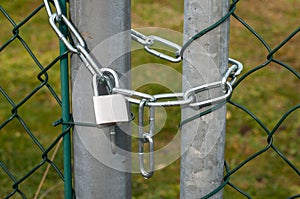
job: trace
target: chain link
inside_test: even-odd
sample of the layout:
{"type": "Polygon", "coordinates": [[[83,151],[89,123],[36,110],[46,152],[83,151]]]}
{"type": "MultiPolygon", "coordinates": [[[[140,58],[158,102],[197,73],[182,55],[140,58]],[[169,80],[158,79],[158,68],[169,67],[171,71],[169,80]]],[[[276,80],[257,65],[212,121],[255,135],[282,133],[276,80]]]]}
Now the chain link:
{"type": "Polygon", "coordinates": [[[78,54],[84,64],[92,75],[98,74],[99,75],[101,80],[105,82],[105,78],[103,74],[100,70],[100,68],[93,58],[91,57],[86,48],[86,46],[85,41],[81,35],[77,30],[69,19],[63,14],[62,13],[58,0],[53,0],[56,11],[57,12],[52,12],[49,0],[44,0],[44,4],[48,15],[49,17],[49,22],[51,26],[59,38],[65,45],[70,52],[78,54]],[[57,26],[57,22],[64,23],[64,25],[66,25],[69,30],[71,34],[77,41],[76,45],[72,45],[71,43],[60,30],[57,26]]]}
{"type": "Polygon", "coordinates": [[[149,37],[152,41],[153,44],[149,45],[145,45],[144,48],[147,52],[158,57],[171,62],[176,63],[181,62],[181,58],[179,55],[181,48],[181,46],[177,45],[177,44],[170,41],[157,36],[149,36],[149,37]],[[174,57],[168,55],[158,51],[150,47],[156,43],[159,43],[171,48],[175,50],[175,52],[173,52],[174,57]]]}
{"type": "MultiPolygon", "coordinates": [[[[52,11],[50,4],[51,3],[47,0],[44,0],[44,3],[46,11],[49,17],[54,14],[52,11]]],[[[56,11],[56,13],[60,18],[62,15],[62,10],[61,8],[58,0],[53,0],[56,11]]]]}
{"type": "Polygon", "coordinates": [[[197,102],[193,102],[188,105],[191,107],[197,107],[201,108],[207,106],[208,106],[225,101],[231,96],[232,92],[232,87],[230,83],[229,82],[225,82],[225,88],[224,85],[220,80],[219,82],[215,82],[202,85],[194,87],[188,90],[184,93],[184,98],[188,98],[195,94],[200,93],[205,91],[209,91],[216,88],[222,88],[222,91],[226,94],[217,97],[213,97],[209,99],[197,102]]]}
{"type": "Polygon", "coordinates": [[[233,85],[237,78],[241,73],[243,69],[243,65],[239,62],[231,58],[229,58],[229,63],[233,65],[227,70],[222,79],[222,84],[225,85],[225,84],[229,77],[230,78],[231,78],[230,84],[233,85]]]}
{"type": "Polygon", "coordinates": [[[155,112],[154,107],[150,107],[149,128],[149,132],[144,132],[144,108],[148,100],[146,99],[142,99],[139,105],[138,118],[138,134],[139,138],[138,143],[138,150],[139,166],[140,172],[143,177],[147,179],[151,177],[154,173],[154,140],[153,140],[155,124],[155,112]],[[144,166],[145,163],[144,158],[144,144],[148,142],[149,148],[149,171],[146,171],[145,167],[144,166]]]}
{"type": "Polygon", "coordinates": [[[184,93],[164,93],[160,94],[153,95],[154,99],[155,97],[155,101],[149,101],[146,105],[151,107],[166,106],[181,106],[190,104],[194,99],[194,96],[191,96],[187,98],[184,97],[184,93]],[[175,99],[177,100],[163,101],[159,101],[163,99],[175,99]]]}
{"type": "Polygon", "coordinates": [[[175,43],[160,37],[152,35],[151,36],[147,36],[133,29],[131,29],[131,38],[142,45],[143,45],[145,50],[149,53],[162,59],[175,63],[181,62],[181,55],[180,57],[181,46],[175,43]],[[174,50],[173,55],[173,56],[168,55],[164,53],[160,52],[152,47],[155,43],[159,43],[174,50]]]}
{"type": "Polygon", "coordinates": [[[147,36],[133,29],[131,29],[131,36],[132,40],[134,40],[144,46],[151,45],[153,44],[153,40],[147,36]]]}

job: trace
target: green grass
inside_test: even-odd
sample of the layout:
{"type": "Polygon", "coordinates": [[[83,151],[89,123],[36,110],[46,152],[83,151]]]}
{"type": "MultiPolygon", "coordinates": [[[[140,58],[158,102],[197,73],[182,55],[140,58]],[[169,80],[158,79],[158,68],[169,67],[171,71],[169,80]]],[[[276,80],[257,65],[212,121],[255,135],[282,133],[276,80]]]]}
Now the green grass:
{"type": "MultiPolygon", "coordinates": [[[[268,128],[272,128],[286,111],[294,105],[299,104],[300,99],[299,80],[287,71],[275,64],[270,64],[264,69],[257,72],[245,80],[235,89],[232,100],[248,108],[264,122],[268,128]]],[[[231,177],[231,182],[248,193],[255,198],[272,198],[279,199],[300,193],[300,177],[288,167],[273,151],[269,151],[250,162],[231,177]]],[[[249,0],[242,0],[238,5],[236,13],[255,29],[269,44],[273,48],[299,26],[300,18],[299,10],[300,4],[299,0],[275,0],[271,3],[266,0],[257,1],[249,0]]],[[[36,76],[40,71],[19,42],[15,41],[0,53],[0,85],[13,99],[17,103],[22,99],[34,88],[40,84],[36,76]]],[[[259,126],[247,114],[228,104],[226,146],[226,159],[230,167],[233,168],[266,145],[267,136],[259,126]]],[[[41,152],[18,122],[14,122],[0,130],[0,160],[19,178],[41,161],[41,152]]],[[[148,27],[160,27],[182,32],[183,22],[183,0],[163,0],[132,0],[132,24],[133,28],[148,27]]],[[[60,131],[60,127],[53,128],[51,123],[60,118],[60,107],[46,89],[42,89],[19,110],[19,114],[24,118],[34,135],[39,139],[43,146],[47,146],[53,141],[60,131]]],[[[157,198],[168,199],[179,198],[180,184],[180,159],[161,170],[157,171],[151,179],[145,180],[138,174],[132,174],[133,199],[157,198]]],[[[43,65],[48,64],[58,54],[58,47],[57,38],[48,24],[46,13],[42,11],[22,28],[20,34],[27,42],[43,65]]],[[[267,51],[257,39],[237,21],[232,18],[231,22],[230,57],[241,61],[245,66],[243,74],[266,60],[267,51]]],[[[290,159],[296,167],[300,169],[300,155],[298,150],[300,142],[300,114],[299,110],[288,117],[275,134],[274,139],[275,146],[290,159]]],[[[167,121],[164,127],[156,136],[156,146],[160,147],[171,141],[176,132],[180,119],[180,108],[167,108],[167,121]]],[[[300,38],[299,34],[273,56],[278,59],[293,67],[296,71],[300,72],[299,58],[300,38]]],[[[40,2],[27,1],[6,1],[0,5],[7,10],[14,20],[18,23],[34,9],[40,2]]],[[[63,185],[55,172],[51,169],[40,194],[46,194],[44,198],[63,198],[63,185]]],[[[182,64],[171,64],[153,57],[142,50],[132,52],[132,66],[137,67],[146,63],[158,63],[170,66],[180,73],[182,64]]],[[[21,186],[29,198],[33,198],[34,194],[46,168],[44,167],[27,180],[21,186]]],[[[0,15],[0,46],[12,36],[11,31],[11,26],[1,13],[0,15]]],[[[0,168],[0,199],[11,191],[12,182],[0,168]]],[[[0,94],[0,124],[11,115],[11,106],[0,94]]],[[[49,72],[50,83],[59,94],[59,82],[59,71],[58,66],[54,66],[49,72]]],[[[138,90],[151,93],[159,93],[169,91],[166,87],[148,84],[138,88],[138,90]]],[[[225,198],[243,198],[239,193],[227,186],[224,192],[225,198]]],[[[146,77],[155,81],[165,77],[153,73],[147,70],[144,75],[138,78],[146,77]]],[[[62,150],[60,149],[55,161],[62,169],[62,150]]],[[[136,140],[132,142],[136,151],[136,140]]]]}

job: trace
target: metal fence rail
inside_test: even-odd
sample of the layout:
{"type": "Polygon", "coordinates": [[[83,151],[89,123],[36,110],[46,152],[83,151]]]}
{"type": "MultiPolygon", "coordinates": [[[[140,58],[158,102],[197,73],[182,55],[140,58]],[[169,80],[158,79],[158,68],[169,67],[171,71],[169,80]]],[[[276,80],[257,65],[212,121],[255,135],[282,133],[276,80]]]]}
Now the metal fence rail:
{"type": "MultiPolygon", "coordinates": [[[[51,58],[46,64],[42,64],[35,50],[32,50],[32,42],[30,38],[24,38],[21,33],[25,27],[30,25],[31,21],[39,17],[39,14],[46,16],[43,4],[37,6],[26,17],[17,22],[4,7],[0,6],[0,19],[10,26],[4,27],[10,30],[12,35],[4,41],[1,40],[0,49],[1,56],[11,50],[12,45],[15,49],[15,44],[18,43],[18,48],[22,48],[26,53],[31,61],[29,70],[35,71],[34,75],[29,76],[31,81],[33,76],[35,79],[33,85],[25,89],[20,88],[13,92],[7,81],[13,81],[18,76],[12,77],[2,77],[2,71],[14,68],[13,64],[8,66],[1,63],[0,72],[1,77],[0,84],[0,131],[0,140],[7,134],[12,137],[17,137],[21,135],[23,139],[31,140],[30,145],[25,146],[38,151],[40,160],[32,162],[20,171],[13,168],[12,164],[26,164],[18,161],[21,157],[13,155],[17,153],[31,157],[29,152],[22,154],[24,147],[15,145],[8,147],[0,145],[0,181],[5,181],[1,185],[11,185],[0,189],[0,197],[9,198],[18,196],[22,198],[30,198],[37,197],[37,194],[30,191],[24,186],[38,173],[41,177],[47,165],[55,174],[56,178],[65,184],[65,193],[63,194],[66,198],[70,198],[72,194],[72,182],[70,178],[70,146],[68,141],[70,132],[73,124],[69,115],[69,95],[68,86],[64,88],[68,81],[68,65],[67,61],[69,52],[62,46],[60,54],[51,58]],[[63,130],[50,127],[48,131],[52,133],[46,140],[42,137],[48,135],[41,133],[36,134],[36,130],[40,132],[45,131],[45,126],[48,126],[55,121],[45,121],[40,118],[34,120],[34,122],[40,122],[41,129],[37,130],[30,127],[34,116],[25,113],[29,110],[26,106],[36,100],[35,106],[38,106],[41,101],[41,95],[45,95],[48,97],[42,99],[50,103],[40,103],[51,107],[61,107],[63,114],[62,119],[57,120],[54,125],[63,124],[63,130]],[[59,86],[54,86],[50,83],[51,73],[56,71],[55,66],[61,61],[61,70],[62,88],[59,86]],[[52,160],[56,152],[56,147],[60,145],[60,140],[65,136],[64,158],[65,162],[52,160]],[[12,163],[6,156],[16,160],[12,163]],[[67,180],[63,173],[68,173],[67,180]],[[46,98],[51,96],[51,100],[46,98]]],[[[271,128],[269,123],[263,121],[263,118],[258,117],[251,108],[238,101],[238,97],[239,93],[235,91],[242,87],[242,83],[255,76],[259,70],[268,70],[268,66],[275,64],[295,78],[299,85],[300,75],[297,66],[291,66],[281,60],[276,58],[275,54],[284,47],[289,45],[292,39],[296,38],[299,34],[300,27],[290,31],[289,35],[272,48],[265,38],[237,14],[239,0],[234,0],[232,3],[228,14],[211,26],[201,31],[188,41],[183,47],[180,53],[182,57],[186,48],[194,41],[221,24],[229,18],[233,20],[237,20],[243,29],[248,30],[260,42],[267,52],[265,60],[245,73],[237,80],[233,86],[233,97],[227,100],[229,105],[242,112],[259,126],[259,131],[263,132],[265,136],[264,146],[231,168],[227,162],[225,162],[225,173],[223,183],[215,190],[202,198],[209,198],[226,187],[230,187],[243,196],[247,198],[252,198],[251,194],[241,188],[239,183],[234,183],[233,180],[237,172],[243,170],[247,164],[266,153],[273,153],[277,154],[278,158],[286,164],[294,174],[295,178],[299,178],[300,174],[297,164],[286,155],[278,146],[274,141],[284,121],[289,117],[299,111],[300,103],[298,102],[290,107],[271,128]]],[[[181,122],[181,126],[190,121],[198,117],[208,114],[224,105],[218,104],[204,112],[189,119],[181,122]]],[[[289,197],[290,198],[300,198],[300,193],[289,197]]],[[[232,129],[228,129],[227,137],[230,137],[232,129]]],[[[295,135],[290,135],[291,139],[300,139],[295,135]]],[[[26,82],[27,76],[23,76],[21,71],[20,79],[24,78],[26,82]]],[[[49,25],[47,30],[40,31],[52,31],[49,25]]],[[[39,189],[37,182],[35,190],[39,189]]],[[[33,110],[34,106],[28,108],[33,110]]],[[[13,55],[9,59],[14,59],[13,55]]]]}

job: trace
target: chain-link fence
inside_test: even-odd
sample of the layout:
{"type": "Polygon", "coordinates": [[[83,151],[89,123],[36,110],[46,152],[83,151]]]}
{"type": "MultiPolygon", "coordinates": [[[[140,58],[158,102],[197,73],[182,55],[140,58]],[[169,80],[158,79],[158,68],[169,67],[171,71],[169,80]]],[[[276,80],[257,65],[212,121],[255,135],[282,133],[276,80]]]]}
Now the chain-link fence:
{"type": "MultiPolygon", "coordinates": [[[[299,21],[287,20],[291,22],[286,29],[285,36],[276,34],[276,29],[283,25],[281,20],[276,21],[276,12],[281,12],[275,10],[270,7],[264,7],[270,14],[265,16],[264,22],[268,22],[268,19],[274,19],[270,23],[274,33],[277,37],[273,38],[263,31],[267,24],[255,24],[251,25],[239,15],[238,9],[232,13],[232,20],[242,28],[242,31],[247,31],[251,38],[252,44],[264,49],[262,56],[259,61],[255,59],[254,63],[236,83],[234,87],[235,94],[229,101],[232,113],[241,111],[243,118],[242,120],[244,124],[240,126],[240,133],[249,139],[247,144],[252,145],[248,133],[257,139],[257,144],[252,152],[244,151],[247,155],[243,156],[244,160],[229,165],[225,163],[226,171],[223,184],[228,185],[249,199],[254,196],[259,197],[259,191],[255,195],[247,190],[247,188],[241,188],[243,183],[232,180],[239,171],[244,169],[247,170],[247,165],[252,164],[259,166],[257,159],[260,161],[267,162],[270,166],[264,170],[263,176],[256,176],[255,171],[251,172],[256,179],[251,187],[259,187],[258,184],[263,183],[264,179],[268,178],[273,179],[266,183],[265,187],[270,190],[270,195],[264,197],[277,198],[299,198],[300,189],[284,189],[281,183],[287,183],[291,187],[299,187],[299,154],[292,151],[297,150],[297,143],[299,143],[299,110],[300,106],[299,101],[299,60],[295,59],[291,60],[288,57],[295,43],[299,43],[299,21]],[[284,175],[294,176],[296,180],[290,184],[287,179],[281,181],[280,175],[274,172],[286,171],[284,175]],[[249,87],[249,81],[257,86],[245,92],[238,92],[249,87]],[[248,95],[247,102],[238,99],[241,94],[248,95]],[[268,171],[271,167],[276,168],[281,168],[278,170],[274,169],[273,173],[268,171]],[[291,93],[280,92],[284,90],[288,91],[291,93]],[[251,130],[246,127],[253,125],[251,130]],[[262,83],[259,89],[259,80],[262,83]],[[286,141],[294,138],[294,141],[286,141]],[[264,92],[264,88],[267,91],[272,93],[264,92]],[[254,92],[260,90],[259,94],[254,92]],[[271,182],[276,180],[276,184],[271,182]],[[237,187],[233,184],[239,184],[237,187]]],[[[293,10],[288,14],[284,14],[280,17],[283,17],[291,19],[293,15],[293,10]]],[[[228,137],[236,130],[228,127],[228,137]]],[[[288,4],[283,3],[281,10],[282,12],[288,4]]],[[[295,5],[294,2],[290,2],[290,6],[295,5]]],[[[259,8],[256,16],[259,16],[259,8]]],[[[233,144],[233,140],[227,144],[233,144]]],[[[235,7],[239,8],[240,4],[235,7]]],[[[292,52],[293,56],[297,55],[292,52]]],[[[255,5],[252,9],[256,9],[255,5]]],[[[232,40],[234,45],[234,37],[232,40]]],[[[229,162],[233,160],[228,159],[229,162]]]]}
{"type": "MultiPolygon", "coordinates": [[[[57,39],[48,22],[48,17],[43,5],[27,1],[21,2],[32,4],[19,9],[20,3],[12,1],[1,3],[1,35],[0,58],[1,62],[0,97],[0,141],[0,198],[42,198],[46,196],[50,198],[63,198],[65,194],[63,190],[64,184],[68,191],[71,184],[69,171],[63,172],[64,168],[69,168],[68,162],[70,158],[69,131],[72,126],[64,125],[62,130],[52,124],[68,124],[69,120],[68,88],[64,88],[68,78],[67,63],[62,61],[59,70],[59,61],[67,59],[69,52],[61,48],[60,54],[57,39]],[[63,154],[60,140],[65,137],[63,154]],[[58,82],[62,78],[62,88],[58,82]],[[62,174],[67,172],[67,178],[62,174]],[[60,100],[59,93],[63,96],[60,100]],[[63,113],[61,117],[61,108],[63,113]]],[[[243,74],[233,86],[234,90],[232,96],[229,101],[226,156],[224,181],[218,188],[203,198],[209,198],[225,187],[227,192],[234,198],[240,196],[248,198],[259,196],[259,193],[253,193],[251,186],[259,189],[260,186],[270,190],[270,199],[274,193],[277,198],[284,197],[295,198],[300,197],[299,166],[299,155],[297,150],[299,142],[299,86],[299,62],[296,58],[299,44],[299,21],[293,21],[294,26],[287,26],[287,36],[277,35],[276,40],[271,35],[266,33],[272,26],[272,20],[270,24],[250,25],[239,13],[239,1],[233,1],[228,14],[211,26],[195,35],[182,49],[181,54],[190,43],[207,33],[231,17],[232,23],[232,29],[240,29],[232,32],[231,43],[231,50],[240,53],[234,56],[245,58],[240,60],[246,66],[243,74]],[[254,45],[265,50],[249,52],[246,57],[242,54],[247,45],[254,45]],[[289,184],[290,190],[277,190],[280,182],[289,184]],[[267,162],[267,168],[263,167],[264,172],[256,173],[260,165],[257,159],[261,162],[267,162]],[[285,173],[297,180],[289,180],[280,178],[285,173]],[[264,182],[264,179],[273,175],[274,182],[264,182]],[[244,43],[240,45],[235,41],[238,37],[242,37],[244,43]],[[259,59],[248,56],[259,52],[259,59]],[[251,178],[250,182],[244,183],[245,178],[251,178]],[[264,89],[273,92],[267,94],[264,89]],[[231,154],[238,154],[239,158],[231,154]],[[251,170],[247,167],[252,164],[251,170]],[[276,170],[271,167],[278,167],[276,170]],[[275,171],[280,173],[271,173],[275,171]]],[[[258,13],[254,17],[259,17],[260,8],[252,5],[252,13],[258,13]]],[[[220,107],[219,104],[196,117],[200,117],[220,107]]]]}
{"type": "MultiPolygon", "coordinates": [[[[0,10],[1,14],[1,45],[0,49],[1,55],[1,70],[0,91],[1,95],[0,126],[1,131],[0,158],[0,198],[42,198],[46,196],[53,198],[62,198],[64,194],[63,190],[65,178],[63,174],[63,161],[66,157],[62,158],[62,138],[65,137],[63,142],[65,146],[69,133],[70,127],[64,127],[63,131],[58,127],[53,127],[52,123],[60,118],[61,110],[68,111],[68,98],[64,99],[69,94],[67,88],[60,88],[59,71],[61,71],[61,79],[68,79],[67,63],[63,61],[67,59],[68,55],[67,51],[59,53],[59,49],[57,40],[53,40],[54,36],[51,29],[48,24],[48,19],[44,9],[44,5],[39,2],[24,1],[24,2],[7,1],[1,3],[0,10]]],[[[70,147],[64,149],[64,153],[69,153],[70,147]]]]}

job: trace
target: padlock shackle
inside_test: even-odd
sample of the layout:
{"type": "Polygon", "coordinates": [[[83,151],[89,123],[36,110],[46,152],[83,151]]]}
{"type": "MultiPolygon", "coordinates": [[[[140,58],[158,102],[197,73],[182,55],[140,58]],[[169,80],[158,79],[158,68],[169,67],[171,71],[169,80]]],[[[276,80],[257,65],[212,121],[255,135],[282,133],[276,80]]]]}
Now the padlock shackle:
{"type": "Polygon", "coordinates": [[[98,87],[99,77],[96,73],[94,76],[93,74],[92,80],[93,90],[94,96],[99,96],[100,93],[99,92],[98,87]]]}
{"type": "MultiPolygon", "coordinates": [[[[119,88],[120,86],[119,80],[119,76],[118,76],[117,72],[110,68],[101,68],[100,70],[105,76],[105,73],[109,73],[113,76],[114,80],[114,87],[119,88]]],[[[114,88],[110,88],[111,90],[114,88]]]]}
{"type": "Polygon", "coordinates": [[[108,93],[111,94],[112,94],[114,88],[118,88],[120,87],[119,78],[117,72],[110,68],[101,68],[100,71],[103,75],[101,77],[100,75],[96,73],[93,75],[92,80],[93,90],[94,96],[98,96],[100,95],[98,87],[99,84],[103,84],[103,82],[105,82],[108,89],[108,93]],[[112,83],[110,80],[111,80],[111,77],[107,75],[108,73],[112,75],[114,82],[114,86],[112,83]]]}

